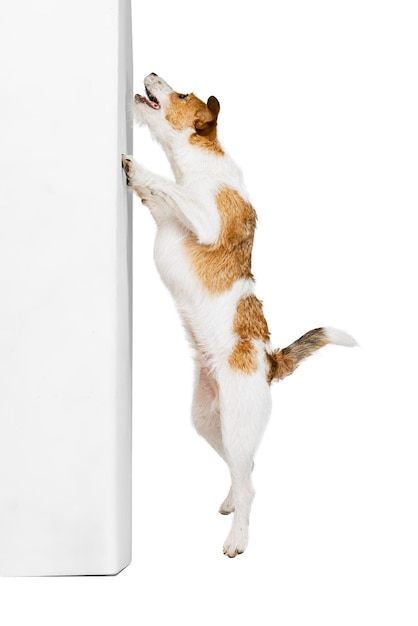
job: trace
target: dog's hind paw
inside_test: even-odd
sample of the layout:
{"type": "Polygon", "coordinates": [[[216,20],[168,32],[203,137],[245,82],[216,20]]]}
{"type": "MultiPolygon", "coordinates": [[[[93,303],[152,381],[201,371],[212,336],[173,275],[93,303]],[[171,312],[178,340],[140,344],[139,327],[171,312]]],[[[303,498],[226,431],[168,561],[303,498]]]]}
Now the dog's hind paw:
{"type": "Polygon", "coordinates": [[[244,552],[248,545],[248,526],[244,528],[244,525],[238,524],[235,518],[230,532],[224,544],[223,549],[223,553],[230,558],[233,558],[240,554],[244,552]]]}
{"type": "Polygon", "coordinates": [[[227,540],[223,547],[223,553],[230,558],[234,558],[244,552],[246,547],[247,547],[247,543],[245,542],[242,543],[230,542],[227,540]]]}
{"type": "Polygon", "coordinates": [[[231,491],[230,491],[226,499],[221,504],[219,509],[219,513],[223,515],[228,515],[234,512],[235,508],[233,504],[233,500],[232,496],[231,491]]]}

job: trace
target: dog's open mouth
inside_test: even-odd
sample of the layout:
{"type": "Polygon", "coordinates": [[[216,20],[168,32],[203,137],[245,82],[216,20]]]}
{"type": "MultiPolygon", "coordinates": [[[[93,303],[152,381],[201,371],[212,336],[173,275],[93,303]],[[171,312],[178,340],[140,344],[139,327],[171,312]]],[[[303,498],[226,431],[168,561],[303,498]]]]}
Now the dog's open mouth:
{"type": "Polygon", "coordinates": [[[148,105],[150,107],[157,110],[160,109],[160,104],[158,100],[150,91],[146,86],[145,88],[147,96],[147,97],[137,94],[135,96],[135,101],[138,103],[144,103],[148,105]]]}

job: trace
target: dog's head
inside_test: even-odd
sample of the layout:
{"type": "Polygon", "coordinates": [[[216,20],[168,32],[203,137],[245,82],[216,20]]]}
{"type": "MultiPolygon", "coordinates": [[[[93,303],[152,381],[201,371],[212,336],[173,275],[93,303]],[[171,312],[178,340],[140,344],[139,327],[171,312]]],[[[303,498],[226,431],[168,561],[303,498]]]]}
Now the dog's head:
{"type": "Polygon", "coordinates": [[[156,138],[164,144],[168,144],[179,135],[186,135],[192,143],[198,144],[200,138],[202,145],[216,141],[216,132],[217,120],[220,107],[218,100],[212,95],[206,104],[192,93],[186,94],[176,92],[161,78],[152,72],[144,81],[146,96],[136,94],[135,99],[135,113],[137,121],[141,124],[146,123],[156,138]]]}

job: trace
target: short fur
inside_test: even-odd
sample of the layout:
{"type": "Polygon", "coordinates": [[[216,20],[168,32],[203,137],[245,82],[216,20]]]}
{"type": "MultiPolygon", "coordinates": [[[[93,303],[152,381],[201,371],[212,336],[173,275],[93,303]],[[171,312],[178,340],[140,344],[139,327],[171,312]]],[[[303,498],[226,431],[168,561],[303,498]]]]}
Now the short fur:
{"type": "Polygon", "coordinates": [[[220,108],[218,100],[213,96],[205,103],[192,94],[179,94],[154,73],[145,78],[146,96],[135,96],[135,112],[138,123],[147,125],[155,139],[162,145],[173,169],[176,183],[149,172],[129,155],[121,157],[128,184],[149,208],[156,222],[155,261],[162,279],[171,292],[195,354],[196,370],[192,415],[197,430],[229,465],[232,488],[219,509],[222,514],[234,513],[232,526],[223,548],[226,556],[235,557],[247,548],[250,510],[254,494],[251,478],[254,457],[271,412],[270,384],[291,374],[302,360],[330,342],[349,346],[356,344],[348,334],[335,329],[319,328],[308,332],[287,348],[273,350],[261,303],[254,294],[254,279],[251,272],[251,256],[256,217],[239,170],[220,145],[217,136],[217,120],[220,108]]]}

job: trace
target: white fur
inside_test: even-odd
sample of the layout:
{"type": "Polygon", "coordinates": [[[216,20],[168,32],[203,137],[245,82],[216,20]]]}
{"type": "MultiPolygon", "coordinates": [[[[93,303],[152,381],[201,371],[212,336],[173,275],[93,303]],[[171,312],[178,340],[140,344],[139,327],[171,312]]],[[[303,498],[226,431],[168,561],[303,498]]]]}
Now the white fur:
{"type": "MultiPolygon", "coordinates": [[[[189,138],[194,129],[175,130],[164,116],[172,89],[159,76],[151,75],[145,79],[145,85],[158,100],[160,108],[156,109],[138,100],[135,106],[137,120],[150,128],[152,134],[161,144],[171,164],[175,179],[175,183],[150,172],[129,157],[125,157],[124,164],[131,185],[149,208],[157,224],[155,247],[155,261],[161,277],[173,296],[191,344],[195,350],[196,368],[192,413],[197,430],[228,464],[231,476],[231,488],[220,509],[224,515],[235,511],[231,530],[224,544],[224,553],[232,557],[244,551],[247,545],[250,509],[254,494],[251,479],[254,456],[271,413],[271,398],[267,375],[266,349],[272,349],[269,344],[260,340],[256,344],[259,369],[250,375],[231,368],[228,361],[237,339],[233,329],[233,322],[237,304],[242,297],[253,293],[255,282],[251,279],[238,279],[230,289],[216,296],[204,288],[190,266],[190,261],[185,252],[184,243],[192,232],[202,244],[216,243],[220,231],[220,219],[215,200],[215,194],[223,185],[236,190],[244,200],[249,201],[240,171],[229,156],[198,148],[190,143],[189,138]]],[[[349,345],[349,337],[338,331],[329,328],[327,332],[331,342],[349,345]]]]}
{"type": "Polygon", "coordinates": [[[357,346],[356,340],[349,334],[342,330],[331,327],[325,327],[324,329],[329,340],[333,344],[349,347],[357,346]]]}

